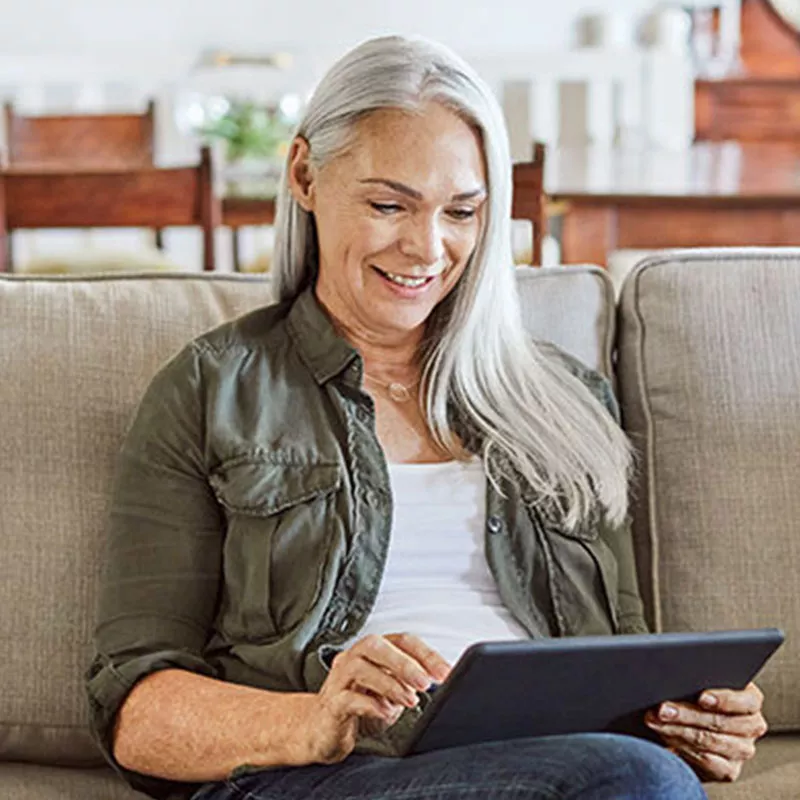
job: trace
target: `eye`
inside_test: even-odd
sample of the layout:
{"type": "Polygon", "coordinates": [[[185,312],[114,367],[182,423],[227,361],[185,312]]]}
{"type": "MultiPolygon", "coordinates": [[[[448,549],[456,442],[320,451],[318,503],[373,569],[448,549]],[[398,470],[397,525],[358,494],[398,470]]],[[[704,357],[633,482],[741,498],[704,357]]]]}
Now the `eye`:
{"type": "Polygon", "coordinates": [[[396,203],[386,203],[370,202],[370,206],[375,210],[382,214],[389,215],[396,213],[402,210],[402,207],[396,203]]]}
{"type": "Polygon", "coordinates": [[[476,213],[476,209],[469,207],[451,209],[448,213],[451,217],[457,220],[468,220],[473,218],[476,213]]]}

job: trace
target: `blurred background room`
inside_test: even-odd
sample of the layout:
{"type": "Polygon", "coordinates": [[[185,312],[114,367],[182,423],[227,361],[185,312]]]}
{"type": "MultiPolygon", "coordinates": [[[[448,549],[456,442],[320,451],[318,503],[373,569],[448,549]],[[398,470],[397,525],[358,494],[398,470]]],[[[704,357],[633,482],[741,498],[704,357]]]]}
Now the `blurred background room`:
{"type": "Polygon", "coordinates": [[[642,253],[675,246],[800,245],[800,0],[722,0],[712,5],[616,0],[598,8],[582,0],[496,0],[408,0],[404,3],[249,0],[142,0],[134,5],[84,0],[54,6],[47,0],[5,4],[0,32],[0,100],[5,105],[0,134],[0,269],[52,273],[155,269],[267,272],[271,262],[273,197],[290,134],[316,81],[340,54],[365,38],[382,33],[419,34],[443,41],[471,62],[492,86],[506,114],[515,166],[514,249],[517,262],[549,265],[591,263],[607,266],[617,286],[642,253]]]}

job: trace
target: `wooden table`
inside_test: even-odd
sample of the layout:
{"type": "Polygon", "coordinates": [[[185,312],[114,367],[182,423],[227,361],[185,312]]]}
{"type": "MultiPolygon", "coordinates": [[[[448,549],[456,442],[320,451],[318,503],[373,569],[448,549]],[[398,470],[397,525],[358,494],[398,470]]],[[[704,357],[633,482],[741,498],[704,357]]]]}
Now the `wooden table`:
{"type": "Polygon", "coordinates": [[[641,149],[555,149],[548,153],[545,186],[553,208],[561,215],[561,260],[565,263],[595,263],[605,265],[609,254],[615,250],[705,246],[800,245],[800,142],[793,145],[727,143],[698,143],[684,151],[676,152],[641,149]]]}

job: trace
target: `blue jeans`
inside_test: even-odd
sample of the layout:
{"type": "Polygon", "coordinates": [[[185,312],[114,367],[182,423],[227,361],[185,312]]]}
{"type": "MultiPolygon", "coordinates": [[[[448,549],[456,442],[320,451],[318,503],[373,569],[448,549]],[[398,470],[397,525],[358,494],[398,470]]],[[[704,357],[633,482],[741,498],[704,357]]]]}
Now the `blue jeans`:
{"type": "Polygon", "coordinates": [[[352,755],[339,764],[276,769],[249,773],[235,779],[207,785],[194,795],[193,800],[569,800],[701,800],[707,796],[695,774],[684,762],[659,745],[631,737],[607,734],[577,734],[471,745],[404,758],[352,755]]]}

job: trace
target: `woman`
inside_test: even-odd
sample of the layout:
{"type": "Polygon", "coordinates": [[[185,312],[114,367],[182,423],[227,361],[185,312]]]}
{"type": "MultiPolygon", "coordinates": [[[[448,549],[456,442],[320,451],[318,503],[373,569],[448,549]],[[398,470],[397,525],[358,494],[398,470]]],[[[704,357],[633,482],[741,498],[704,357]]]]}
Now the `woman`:
{"type": "Polygon", "coordinates": [[[197,339],[162,370],[145,395],[121,454],[95,660],[87,677],[94,729],[108,757],[134,785],[156,797],[193,795],[204,800],[287,798],[629,797],[690,798],[706,796],[687,762],[704,777],[733,779],[765,729],[758,689],[710,692],[702,707],[670,703],[648,719],[668,747],[610,735],[569,736],[458,748],[410,758],[394,758],[427,700],[429,684],[444,680],[457,655],[473,640],[645,631],[625,516],[629,454],[606,380],[556,351],[530,343],[522,330],[509,249],[510,161],[500,110],[483,83],[454,54],[430,42],[392,37],[366,42],[335,65],[313,96],[288,156],[279,203],[275,276],[280,301],[197,339]]]}

